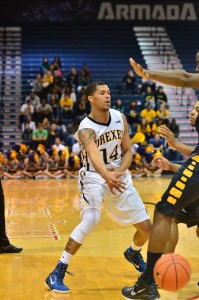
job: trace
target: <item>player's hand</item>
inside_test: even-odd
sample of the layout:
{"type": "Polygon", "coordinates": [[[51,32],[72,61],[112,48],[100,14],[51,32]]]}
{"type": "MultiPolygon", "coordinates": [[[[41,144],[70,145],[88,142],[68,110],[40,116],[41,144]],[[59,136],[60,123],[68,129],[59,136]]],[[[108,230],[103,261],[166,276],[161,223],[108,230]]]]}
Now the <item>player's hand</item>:
{"type": "Polygon", "coordinates": [[[169,128],[164,125],[162,125],[158,128],[158,132],[162,138],[164,138],[167,142],[170,148],[174,148],[175,150],[176,140],[173,133],[169,128]]]}
{"type": "Polygon", "coordinates": [[[142,77],[147,80],[149,80],[149,75],[147,71],[148,70],[146,70],[140,65],[136,63],[133,59],[134,58],[130,58],[129,61],[135,72],[138,76],[142,77]]]}
{"type": "Polygon", "coordinates": [[[106,171],[108,172],[104,172],[102,176],[103,178],[106,182],[108,186],[111,191],[112,194],[116,195],[116,193],[112,190],[115,189],[121,193],[123,193],[126,189],[125,184],[126,186],[125,182],[122,181],[117,178],[122,177],[120,176],[124,175],[125,172],[118,172],[106,171]]]}
{"type": "Polygon", "coordinates": [[[161,156],[158,156],[154,158],[152,162],[152,165],[156,167],[158,167],[163,170],[170,170],[170,165],[171,163],[165,158],[161,156]]]}
{"type": "Polygon", "coordinates": [[[3,176],[4,170],[3,166],[0,162],[0,177],[3,176]]]}

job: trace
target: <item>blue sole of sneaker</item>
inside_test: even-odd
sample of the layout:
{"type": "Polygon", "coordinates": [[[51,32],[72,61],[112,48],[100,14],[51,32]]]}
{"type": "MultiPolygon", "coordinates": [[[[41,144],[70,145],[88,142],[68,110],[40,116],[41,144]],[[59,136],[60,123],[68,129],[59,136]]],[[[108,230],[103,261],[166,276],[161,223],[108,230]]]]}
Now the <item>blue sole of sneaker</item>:
{"type": "Polygon", "coordinates": [[[53,292],[51,293],[65,294],[71,293],[70,292],[70,290],[66,291],[54,290],[55,289],[52,290],[50,289],[46,282],[45,283],[45,284],[49,291],[53,292]]]}

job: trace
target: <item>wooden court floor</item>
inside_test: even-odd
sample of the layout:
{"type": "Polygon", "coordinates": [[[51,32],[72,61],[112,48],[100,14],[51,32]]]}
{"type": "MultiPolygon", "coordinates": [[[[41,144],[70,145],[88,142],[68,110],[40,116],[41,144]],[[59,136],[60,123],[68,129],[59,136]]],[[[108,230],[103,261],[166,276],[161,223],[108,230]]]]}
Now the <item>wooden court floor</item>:
{"type": "MultiPolygon", "coordinates": [[[[72,291],[67,295],[54,294],[48,291],[44,283],[46,277],[55,265],[60,257],[66,241],[71,231],[79,223],[79,196],[75,178],[65,180],[42,180],[38,181],[28,180],[4,180],[3,185],[6,201],[7,232],[12,243],[24,247],[23,253],[17,254],[0,254],[0,300],[109,300],[116,300],[123,299],[121,295],[121,288],[127,285],[132,285],[137,278],[136,270],[123,257],[123,253],[130,244],[134,231],[134,227],[120,227],[107,217],[106,212],[102,211],[101,223],[93,233],[86,239],[85,243],[71,262],[69,271],[74,272],[75,276],[66,275],[65,281],[72,291]]],[[[195,228],[187,229],[185,225],[180,225],[180,239],[176,252],[186,257],[192,265],[192,275],[191,280],[183,290],[175,293],[171,293],[160,290],[162,300],[188,300],[199,299],[199,288],[195,285],[199,280],[199,241],[195,233],[195,228]]],[[[157,202],[170,181],[169,178],[140,178],[133,181],[144,202],[157,202]]],[[[154,206],[147,204],[146,206],[151,217],[153,216],[154,206]]],[[[144,246],[143,255],[146,259],[146,246],[144,246]]]]}

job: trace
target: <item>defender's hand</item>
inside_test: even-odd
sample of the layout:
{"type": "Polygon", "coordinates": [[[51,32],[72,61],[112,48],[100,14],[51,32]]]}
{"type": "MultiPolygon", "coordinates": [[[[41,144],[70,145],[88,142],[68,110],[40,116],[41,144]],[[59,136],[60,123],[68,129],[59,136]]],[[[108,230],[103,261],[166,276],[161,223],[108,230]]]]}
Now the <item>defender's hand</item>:
{"type": "Polygon", "coordinates": [[[154,158],[152,162],[153,166],[158,167],[163,170],[170,170],[170,165],[171,163],[165,158],[161,156],[158,156],[154,158]]]}
{"type": "Polygon", "coordinates": [[[169,128],[164,125],[162,125],[158,128],[158,132],[162,138],[164,138],[167,142],[170,148],[174,148],[175,149],[176,140],[173,133],[169,128]]]}
{"type": "Polygon", "coordinates": [[[148,71],[144,69],[141,65],[137,64],[131,57],[129,60],[129,61],[135,72],[138,76],[142,77],[147,80],[149,80],[149,76],[148,71]]]}

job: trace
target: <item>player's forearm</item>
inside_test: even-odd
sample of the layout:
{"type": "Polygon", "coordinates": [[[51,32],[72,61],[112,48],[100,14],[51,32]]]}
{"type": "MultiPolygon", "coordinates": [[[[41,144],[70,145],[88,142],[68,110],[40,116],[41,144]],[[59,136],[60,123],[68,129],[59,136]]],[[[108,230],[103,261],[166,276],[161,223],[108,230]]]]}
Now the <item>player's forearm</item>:
{"type": "Polygon", "coordinates": [[[176,150],[187,156],[190,156],[191,154],[194,150],[194,148],[192,147],[177,141],[176,141],[174,145],[173,146],[176,150]]]}
{"type": "Polygon", "coordinates": [[[173,172],[176,172],[181,166],[182,165],[170,163],[169,166],[169,170],[173,172]]]}
{"type": "Polygon", "coordinates": [[[90,153],[88,153],[90,159],[94,168],[95,168],[96,172],[98,172],[103,178],[103,174],[106,172],[107,172],[106,166],[99,153],[97,152],[99,151],[93,151],[90,153]]]}
{"type": "Polygon", "coordinates": [[[154,71],[150,70],[146,72],[149,76],[149,80],[150,79],[164,83],[170,85],[172,85],[180,87],[185,87],[186,85],[187,79],[191,78],[193,75],[184,71],[180,70],[176,70],[160,71],[154,71]]]}
{"type": "Polygon", "coordinates": [[[119,169],[119,171],[123,172],[127,170],[130,166],[132,161],[132,154],[131,150],[129,150],[123,155],[120,167],[116,169],[119,169]]]}

